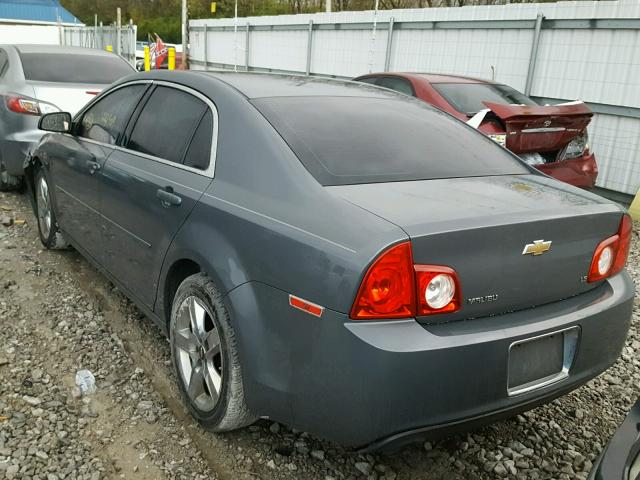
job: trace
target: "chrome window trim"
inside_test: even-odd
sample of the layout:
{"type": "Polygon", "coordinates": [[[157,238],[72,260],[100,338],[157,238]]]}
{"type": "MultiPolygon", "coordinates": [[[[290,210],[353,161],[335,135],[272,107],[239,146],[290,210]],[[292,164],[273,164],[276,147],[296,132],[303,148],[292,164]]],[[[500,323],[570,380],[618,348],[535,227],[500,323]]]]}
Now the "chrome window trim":
{"type": "MultiPolygon", "coordinates": [[[[205,103],[211,111],[213,116],[213,128],[211,140],[211,148],[209,165],[206,170],[202,170],[171,161],[165,159],[113,144],[109,144],[79,136],[75,137],[93,144],[120,151],[181,169],[193,173],[210,178],[214,178],[215,174],[215,166],[217,153],[218,133],[218,122],[219,118],[217,108],[213,102],[207,97],[198,91],[182,85],[166,81],[156,80],[134,80],[117,86],[107,92],[107,96],[118,89],[137,84],[146,84],[159,85],[183,91],[197,98],[205,103]]],[[[102,96],[98,96],[94,101],[84,107],[74,118],[74,123],[90,108],[99,101],[102,96]]]]}

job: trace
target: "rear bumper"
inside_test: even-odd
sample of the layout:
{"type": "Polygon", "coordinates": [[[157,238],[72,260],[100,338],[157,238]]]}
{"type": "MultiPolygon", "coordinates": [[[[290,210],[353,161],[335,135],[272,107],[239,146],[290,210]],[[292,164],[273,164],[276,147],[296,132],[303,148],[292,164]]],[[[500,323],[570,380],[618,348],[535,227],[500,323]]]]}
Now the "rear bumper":
{"type": "Polygon", "coordinates": [[[578,158],[551,163],[535,166],[542,172],[559,180],[577,187],[586,188],[594,188],[598,174],[598,170],[594,154],[590,153],[578,158]]]}
{"type": "Polygon", "coordinates": [[[249,282],[229,293],[227,300],[238,335],[247,400],[253,411],[348,446],[379,448],[462,430],[536,406],[574,389],[608,368],[618,357],[625,340],[630,321],[634,290],[628,274],[623,272],[592,291],[576,297],[536,308],[494,317],[425,327],[413,320],[378,322],[350,322],[345,314],[326,310],[320,319],[289,307],[286,293],[263,284],[249,282]],[[518,395],[508,396],[507,387],[509,346],[516,341],[570,327],[579,328],[579,343],[568,377],[555,383],[518,395]]]}
{"type": "Polygon", "coordinates": [[[45,132],[37,129],[37,118],[36,125],[32,128],[22,131],[13,133],[6,136],[3,140],[1,145],[2,151],[2,157],[8,173],[15,176],[22,176],[24,173],[24,164],[28,154],[35,145],[41,138],[45,132]]]}

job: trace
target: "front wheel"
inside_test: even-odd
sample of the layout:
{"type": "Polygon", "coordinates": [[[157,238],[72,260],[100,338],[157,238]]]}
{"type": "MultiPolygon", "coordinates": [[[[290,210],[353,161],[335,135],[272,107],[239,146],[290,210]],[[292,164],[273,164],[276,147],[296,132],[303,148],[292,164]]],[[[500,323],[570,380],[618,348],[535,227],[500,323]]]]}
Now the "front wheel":
{"type": "Polygon", "coordinates": [[[235,334],[227,311],[222,300],[222,296],[213,283],[205,274],[200,273],[191,276],[184,280],[178,289],[173,302],[169,329],[172,357],[182,396],[192,415],[206,428],[213,431],[227,431],[237,429],[253,423],[256,419],[247,406],[244,395],[244,387],[235,334]]]}
{"type": "Polygon", "coordinates": [[[35,187],[36,211],[38,226],[39,236],[42,243],[47,249],[59,249],[66,248],[68,245],[58,227],[54,211],[52,205],[49,185],[43,170],[39,170],[36,176],[35,187]]]}

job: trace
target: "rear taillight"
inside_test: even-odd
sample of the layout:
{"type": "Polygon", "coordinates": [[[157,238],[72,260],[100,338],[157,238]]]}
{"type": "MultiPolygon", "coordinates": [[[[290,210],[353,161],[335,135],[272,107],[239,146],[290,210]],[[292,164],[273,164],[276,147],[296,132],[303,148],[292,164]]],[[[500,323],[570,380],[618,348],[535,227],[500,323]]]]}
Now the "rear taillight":
{"type": "Polygon", "coordinates": [[[459,296],[460,290],[457,276],[454,270],[447,267],[432,265],[415,265],[417,292],[417,315],[426,315],[456,311],[460,308],[460,300],[459,296]]]}
{"type": "Polygon", "coordinates": [[[632,222],[630,216],[625,214],[621,220],[617,234],[610,237],[601,242],[596,248],[592,260],[587,279],[588,282],[595,282],[607,278],[620,272],[626,264],[631,242],[632,222]]]}
{"type": "Polygon", "coordinates": [[[40,111],[38,106],[38,102],[36,101],[21,97],[7,97],[7,107],[12,111],[18,113],[36,115],[40,115],[40,111]]]}
{"type": "Polygon", "coordinates": [[[365,275],[359,290],[351,312],[351,318],[357,320],[405,318],[457,311],[460,307],[460,291],[458,278],[454,270],[448,267],[432,265],[414,265],[412,259],[411,242],[403,242],[383,252],[374,262],[365,275]]]}
{"type": "Polygon", "coordinates": [[[51,113],[61,111],[55,106],[48,103],[39,101],[35,99],[22,96],[13,95],[6,97],[6,102],[8,109],[16,113],[32,115],[41,115],[47,113],[51,113]]]}
{"type": "Polygon", "coordinates": [[[580,157],[584,155],[588,150],[588,134],[586,129],[582,132],[567,144],[563,150],[559,153],[558,158],[560,160],[566,160],[580,157]]]}
{"type": "Polygon", "coordinates": [[[415,312],[415,290],[412,259],[410,242],[404,242],[393,247],[381,254],[368,270],[363,280],[352,309],[351,318],[356,319],[395,318],[404,318],[414,316],[415,312]]]}

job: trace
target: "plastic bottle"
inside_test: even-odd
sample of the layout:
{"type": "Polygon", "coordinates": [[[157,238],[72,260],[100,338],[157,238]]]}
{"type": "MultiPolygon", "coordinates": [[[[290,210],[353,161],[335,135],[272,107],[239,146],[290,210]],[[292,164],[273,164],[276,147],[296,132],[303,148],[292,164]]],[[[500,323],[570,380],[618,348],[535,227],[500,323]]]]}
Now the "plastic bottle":
{"type": "Polygon", "coordinates": [[[76,374],[75,382],[78,387],[83,395],[88,395],[92,394],[96,392],[96,387],[95,378],[93,374],[88,370],[79,370],[76,374]]]}

